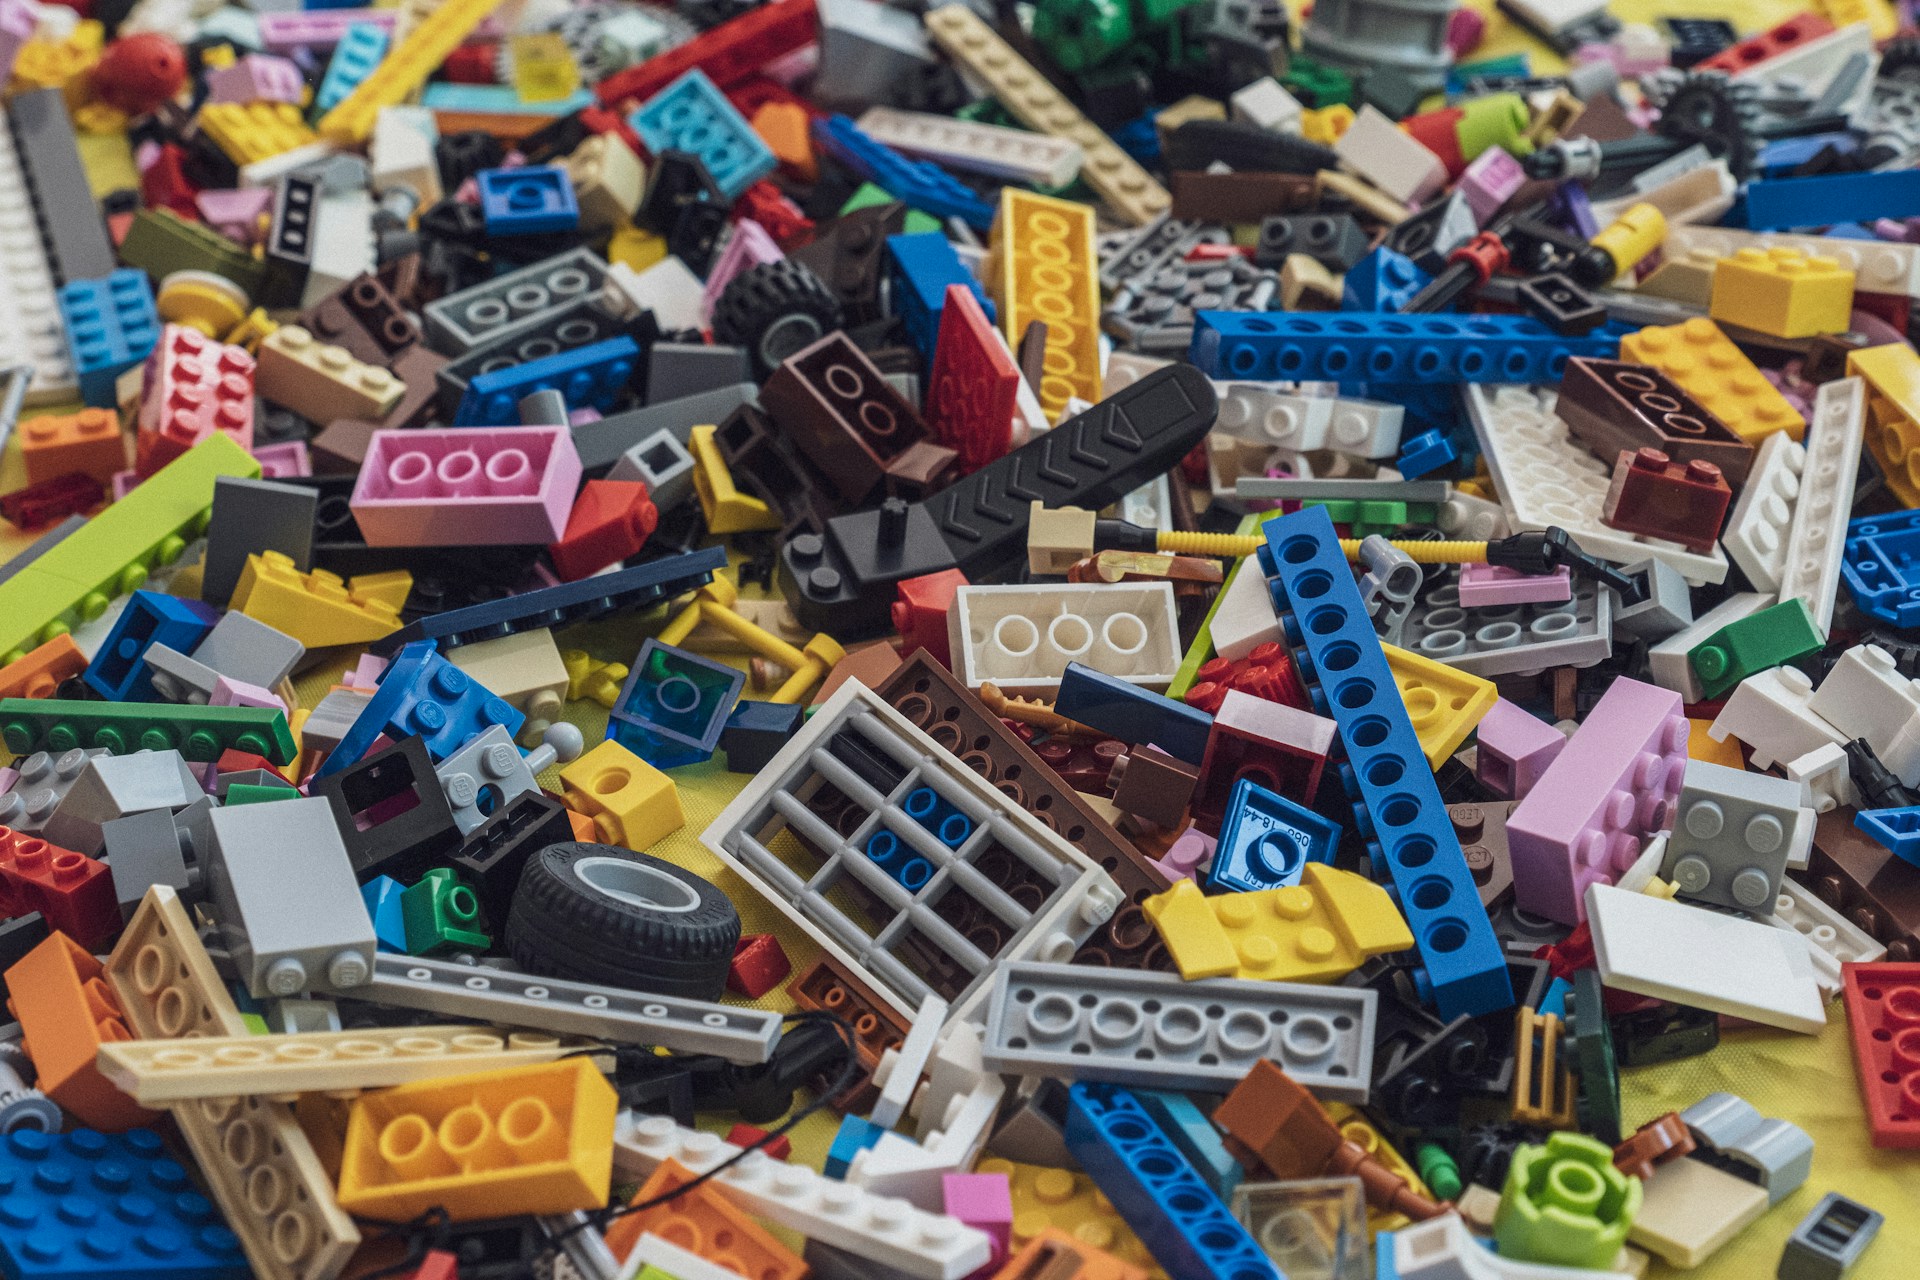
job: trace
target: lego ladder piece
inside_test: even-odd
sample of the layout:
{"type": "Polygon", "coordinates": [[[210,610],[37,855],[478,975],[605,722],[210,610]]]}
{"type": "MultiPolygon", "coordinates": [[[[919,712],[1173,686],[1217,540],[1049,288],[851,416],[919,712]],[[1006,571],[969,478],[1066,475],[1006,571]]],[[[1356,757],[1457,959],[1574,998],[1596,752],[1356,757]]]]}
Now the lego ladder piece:
{"type": "Polygon", "coordinates": [[[1367,617],[1349,566],[1324,509],[1316,508],[1268,522],[1261,566],[1269,571],[1276,608],[1288,624],[1289,638],[1309,655],[1298,667],[1316,674],[1315,707],[1336,720],[1350,768],[1341,772],[1355,801],[1356,820],[1377,868],[1383,861],[1398,890],[1443,1019],[1509,1008],[1514,1000],[1505,961],[1384,654],[1367,617]]]}

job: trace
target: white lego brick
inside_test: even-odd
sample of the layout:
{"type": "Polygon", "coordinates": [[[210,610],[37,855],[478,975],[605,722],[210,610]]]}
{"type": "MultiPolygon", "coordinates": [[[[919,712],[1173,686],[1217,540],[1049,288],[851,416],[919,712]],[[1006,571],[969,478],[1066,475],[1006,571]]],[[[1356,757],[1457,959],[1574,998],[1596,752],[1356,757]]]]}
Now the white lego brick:
{"type": "Polygon", "coordinates": [[[1242,562],[1223,588],[1208,626],[1216,654],[1231,661],[1238,661],[1264,642],[1284,643],[1284,635],[1265,580],[1249,562],[1242,562]]]}
{"type": "Polygon", "coordinates": [[[1587,886],[1586,904],[1597,966],[1608,987],[1724,1013],[1792,1031],[1815,1035],[1827,1022],[1807,946],[1769,925],[1599,883],[1587,886]]]}
{"type": "Polygon", "coordinates": [[[880,1086],[881,1091],[869,1114],[871,1122],[887,1129],[896,1129],[907,1111],[920,1078],[935,1050],[948,1010],[947,1002],[931,993],[923,999],[906,1037],[897,1049],[890,1048],[885,1051],[873,1074],[874,1083],[880,1086]]]}
{"type": "Polygon", "coordinates": [[[915,1096],[910,1112],[917,1120],[916,1132],[928,1139],[935,1130],[945,1126],[948,1117],[982,1081],[995,1079],[984,1066],[981,1027],[970,1021],[948,1022],[928,1066],[926,1082],[915,1096]]]}
{"type": "Polygon", "coordinates": [[[243,188],[271,186],[288,175],[325,160],[336,153],[336,148],[327,141],[316,141],[293,149],[243,165],[238,169],[238,185],[243,188]]]}
{"type": "Polygon", "coordinates": [[[1724,160],[1715,160],[1710,163],[1689,169],[1646,190],[1634,191],[1615,199],[1594,202],[1592,208],[1596,222],[1603,226],[1613,221],[1634,204],[1648,203],[1660,210],[1671,228],[1716,221],[1732,206],[1740,186],[1724,160]]]}
{"type": "Polygon", "coordinates": [[[1084,161],[1084,149],[1068,138],[876,105],[865,112],[858,121],[860,128],[878,141],[913,156],[931,160],[949,168],[986,175],[1001,181],[1060,188],[1074,181],[1084,161]]]}
{"type": "Polygon", "coordinates": [[[1613,563],[1630,564],[1652,557],[1666,562],[1693,584],[1724,582],[1729,568],[1726,554],[1717,546],[1709,556],[1690,552],[1677,544],[1628,534],[1603,525],[1600,514],[1610,483],[1612,469],[1572,439],[1565,424],[1554,415],[1555,394],[1551,391],[1519,385],[1472,384],[1465,388],[1467,407],[1510,526],[1516,531],[1532,531],[1563,527],[1583,550],[1613,563]]]}
{"type": "Polygon", "coordinates": [[[1422,201],[1442,188],[1447,180],[1446,168],[1440,158],[1400,128],[1381,111],[1367,103],[1333,147],[1345,167],[1401,203],[1422,201]]]}
{"type": "Polygon", "coordinates": [[[1331,398],[1306,396],[1276,390],[1263,383],[1214,383],[1219,405],[1214,431],[1237,438],[1296,451],[1307,451],[1326,447],[1335,402],[1331,398]]]}
{"type": "MultiPolygon", "coordinates": [[[[1175,361],[1133,352],[1115,351],[1108,356],[1103,371],[1103,397],[1110,397],[1155,371],[1171,366],[1175,361]]],[[[1215,384],[1218,392],[1222,384],[1215,384]]]]}
{"type": "Polygon", "coordinates": [[[1775,596],[1765,593],[1751,592],[1734,595],[1684,629],[1668,637],[1649,649],[1648,657],[1653,683],[1681,694],[1685,702],[1694,703],[1704,699],[1704,689],[1688,658],[1690,652],[1724,626],[1761,611],[1775,602],[1775,596]]]}
{"type": "Polygon", "coordinates": [[[1911,749],[1920,726],[1920,684],[1899,674],[1892,655],[1878,645],[1866,644],[1848,649],[1835,664],[1811,699],[1808,707],[1848,739],[1864,738],[1883,762],[1908,787],[1920,784],[1920,753],[1911,749]]]}
{"type": "MultiPolygon", "coordinates": [[[[945,1215],[926,1212],[903,1200],[874,1194],[852,1184],[828,1178],[805,1165],[776,1160],[757,1150],[715,1174],[711,1184],[749,1213],[823,1243],[871,1258],[918,1280],[959,1280],[988,1263],[993,1246],[986,1233],[945,1215]]],[[[739,1155],[742,1149],[715,1135],[682,1127],[667,1116],[639,1116],[624,1110],[615,1124],[614,1163],[621,1171],[642,1179],[669,1158],[696,1174],[706,1173],[739,1155]]]]}
{"type": "Polygon", "coordinates": [[[1139,687],[1162,692],[1172,681],[1183,656],[1172,586],[1167,583],[1118,583],[985,586],[961,586],[947,615],[954,674],[972,690],[990,681],[1009,694],[1043,693],[1055,689],[1068,664],[1077,661],[1139,687]]]}
{"type": "Polygon", "coordinates": [[[6,295],[7,321],[0,324],[0,369],[23,365],[34,371],[23,402],[27,407],[78,400],[78,386],[66,339],[65,324],[58,305],[55,281],[10,130],[0,117],[0,290],[6,295]]]}
{"type": "Polygon", "coordinates": [[[890,1132],[883,1135],[877,1144],[855,1154],[849,1165],[846,1181],[878,1194],[896,1196],[929,1212],[940,1212],[944,1204],[943,1178],[946,1174],[969,1171],[983,1150],[1007,1086],[997,1077],[978,1081],[972,1091],[956,1101],[944,1127],[930,1132],[924,1145],[890,1132]]]}
{"type": "Polygon", "coordinates": [[[1568,29],[1599,17],[1607,12],[1608,0],[1506,0],[1506,7],[1541,32],[1552,33],[1568,29]]]}
{"type": "Polygon", "coordinates": [[[1401,1280],[1637,1280],[1627,1272],[1565,1267],[1522,1261],[1494,1253],[1472,1234],[1458,1213],[1447,1214],[1401,1227],[1378,1240],[1383,1255],[1381,1272],[1401,1280]]]}
{"type": "Polygon", "coordinates": [[[699,330],[703,328],[702,309],[704,285],[677,256],[669,255],[639,273],[624,263],[613,263],[607,268],[605,298],[625,319],[645,310],[651,310],[662,330],[699,330]]]}
{"type": "Polygon", "coordinates": [[[1325,447],[1336,452],[1366,458],[1392,458],[1398,453],[1404,424],[1405,407],[1401,405],[1353,397],[1334,397],[1332,403],[1325,447]]]}
{"type": "Polygon", "coordinates": [[[1147,483],[1123,495],[1116,505],[1116,513],[1119,519],[1140,528],[1168,531],[1174,530],[1172,486],[1167,474],[1163,473],[1147,483]]]}
{"type": "Polygon", "coordinates": [[[1806,450],[1783,431],[1771,435],[1761,444],[1746,482],[1720,535],[1723,547],[1757,589],[1767,592],[1779,591],[1790,528],[1801,490],[1801,475],[1806,463],[1806,450]]]}
{"type": "Polygon", "coordinates": [[[1814,686],[1805,674],[1792,667],[1776,667],[1752,675],[1738,685],[1709,730],[1710,739],[1723,742],[1730,734],[1749,747],[1752,767],[1766,770],[1777,762],[1798,759],[1827,745],[1844,746],[1844,736],[1809,708],[1814,686]]]}
{"type": "Polygon", "coordinates": [[[1436,519],[1438,527],[1451,538],[1466,541],[1493,541],[1508,536],[1511,531],[1505,509],[1497,503],[1454,489],[1440,506],[1436,519]]]}
{"type": "Polygon", "coordinates": [[[1791,247],[1807,255],[1834,258],[1844,267],[1855,272],[1857,291],[1920,298],[1920,245],[1882,240],[1857,240],[1776,232],[1756,232],[1715,226],[1669,225],[1663,251],[1669,259],[1685,258],[1699,250],[1717,259],[1735,255],[1742,248],[1791,247]]]}
{"type": "Polygon", "coordinates": [[[325,195],[319,203],[315,217],[312,260],[302,298],[302,307],[310,307],[341,289],[361,275],[371,273],[377,265],[372,225],[373,202],[370,192],[363,190],[325,195]]]}
{"type": "MultiPolygon", "coordinates": [[[[1844,748],[1835,743],[1827,743],[1804,754],[1782,763],[1786,778],[1802,784],[1804,803],[1819,813],[1828,812],[1838,807],[1855,805],[1858,799],[1857,791],[1850,777],[1849,763],[1844,748]]],[[[1797,869],[1790,860],[1789,869],[1797,869]]]]}
{"type": "Polygon", "coordinates": [[[421,108],[395,106],[382,109],[376,118],[369,149],[372,185],[376,193],[403,186],[415,193],[423,207],[438,202],[443,193],[435,158],[433,116],[421,108]],[[415,115],[425,115],[429,128],[422,130],[415,115]]]}
{"type": "Polygon", "coordinates": [[[1264,76],[1236,91],[1229,98],[1229,110],[1233,119],[1275,132],[1299,133],[1304,107],[1273,76],[1264,76]]]}
{"type": "Polygon", "coordinates": [[[1851,91],[1834,106],[1838,114],[1850,115],[1864,108],[1870,98],[1878,64],[1869,25],[1865,20],[1847,25],[1736,72],[1731,78],[1734,83],[1767,84],[1789,82],[1817,101],[1852,59],[1860,56],[1870,60],[1851,91]]]}
{"type": "Polygon", "coordinates": [[[613,1280],[633,1280],[643,1270],[651,1266],[674,1280],[740,1280],[736,1272],[650,1233],[643,1233],[627,1256],[613,1280]]]}
{"type": "Polygon", "coordinates": [[[1864,429],[1864,383],[1857,377],[1825,383],[1818,390],[1805,439],[1805,462],[1780,574],[1779,593],[1782,599],[1797,598],[1805,601],[1823,635],[1830,630],[1840,582],[1845,537],[1858,470],[1864,429]]]}

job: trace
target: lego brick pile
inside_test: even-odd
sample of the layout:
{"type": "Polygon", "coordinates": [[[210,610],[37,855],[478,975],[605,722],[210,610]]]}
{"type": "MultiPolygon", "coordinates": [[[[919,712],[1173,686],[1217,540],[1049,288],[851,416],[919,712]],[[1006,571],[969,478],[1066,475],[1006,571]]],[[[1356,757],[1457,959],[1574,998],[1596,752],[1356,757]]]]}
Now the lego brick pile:
{"type": "Polygon", "coordinates": [[[884,4],[869,0],[405,0],[397,6],[0,1],[0,443],[0,898],[0,1280],[483,1280],[1532,1280],[1905,1274],[1920,1236],[1920,550],[1920,32],[1891,0],[1762,7],[1747,27],[1583,0],[1367,0],[884,4]]]}

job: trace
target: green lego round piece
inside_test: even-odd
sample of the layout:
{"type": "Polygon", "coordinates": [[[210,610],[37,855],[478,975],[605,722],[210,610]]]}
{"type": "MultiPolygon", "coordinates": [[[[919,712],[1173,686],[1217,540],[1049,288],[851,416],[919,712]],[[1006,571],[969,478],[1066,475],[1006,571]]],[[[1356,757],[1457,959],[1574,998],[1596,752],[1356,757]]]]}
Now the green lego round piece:
{"type": "Polygon", "coordinates": [[[1523,1145],[1514,1152],[1493,1232],[1502,1255],[1520,1260],[1586,1268],[1609,1268],[1624,1243],[1643,1199],[1643,1184],[1615,1169],[1609,1146],[1579,1133],[1554,1133],[1544,1145],[1523,1145]]]}
{"type": "Polygon", "coordinates": [[[1456,124],[1456,133],[1462,158],[1470,162],[1491,147],[1500,146],[1521,153],[1530,148],[1518,145],[1530,122],[1530,114],[1523,99],[1517,94],[1503,93],[1474,98],[1461,104],[1463,112],[1456,124]]]}

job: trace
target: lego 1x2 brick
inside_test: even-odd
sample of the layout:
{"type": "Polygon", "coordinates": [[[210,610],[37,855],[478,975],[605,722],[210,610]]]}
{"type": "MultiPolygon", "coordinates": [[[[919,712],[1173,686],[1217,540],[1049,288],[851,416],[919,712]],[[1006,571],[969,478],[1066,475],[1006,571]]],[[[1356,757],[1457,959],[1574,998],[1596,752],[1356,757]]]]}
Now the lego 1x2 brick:
{"type": "Polygon", "coordinates": [[[1560,379],[1570,358],[1577,356],[1612,358],[1619,349],[1621,331],[1611,323],[1581,337],[1565,337],[1531,316],[1387,315],[1198,311],[1188,358],[1210,377],[1254,380],[1505,383],[1551,382],[1560,379]]]}
{"type": "Polygon", "coordinates": [[[1477,1015],[1512,1006],[1513,995],[1506,963],[1381,647],[1373,630],[1325,509],[1314,508],[1268,522],[1261,561],[1291,641],[1304,648],[1321,683],[1313,692],[1316,709],[1336,720],[1350,767],[1341,771],[1355,802],[1356,821],[1378,868],[1383,862],[1398,891],[1442,1016],[1477,1015]]]}

